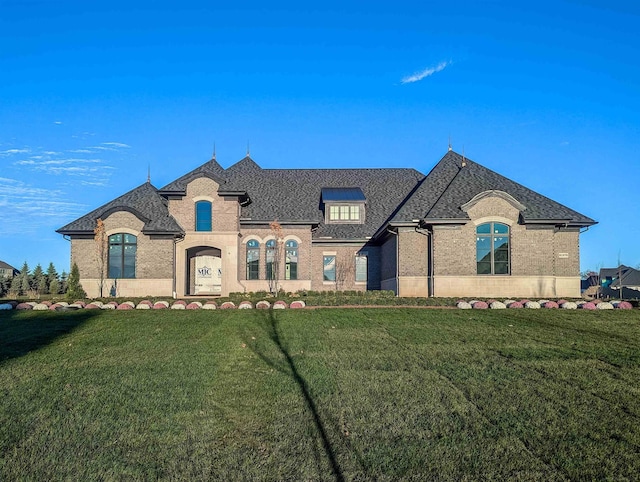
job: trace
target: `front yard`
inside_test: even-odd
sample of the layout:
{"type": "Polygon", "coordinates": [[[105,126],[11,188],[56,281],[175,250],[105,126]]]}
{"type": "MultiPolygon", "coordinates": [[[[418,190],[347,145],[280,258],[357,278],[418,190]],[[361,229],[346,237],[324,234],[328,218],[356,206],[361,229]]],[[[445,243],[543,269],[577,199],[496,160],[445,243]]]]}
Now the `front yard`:
{"type": "Polygon", "coordinates": [[[81,310],[74,312],[0,312],[0,480],[108,480],[113,479],[248,480],[431,480],[634,480],[640,471],[640,310],[627,311],[375,309],[353,308],[304,310],[129,311],[81,310]]]}

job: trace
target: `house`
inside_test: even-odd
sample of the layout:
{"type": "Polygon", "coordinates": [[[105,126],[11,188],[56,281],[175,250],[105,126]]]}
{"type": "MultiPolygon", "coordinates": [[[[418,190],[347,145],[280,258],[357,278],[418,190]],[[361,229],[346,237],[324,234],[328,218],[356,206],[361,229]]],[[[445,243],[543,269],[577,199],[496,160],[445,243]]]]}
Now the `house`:
{"type": "Polygon", "coordinates": [[[599,273],[600,285],[600,296],[607,298],[620,298],[622,293],[622,299],[640,299],[640,271],[624,265],[614,268],[601,268],[599,273]]]}
{"type": "Polygon", "coordinates": [[[579,297],[579,237],[581,229],[594,225],[595,221],[449,150],[427,175],[408,168],[357,169],[263,169],[248,156],[224,170],[214,158],[158,190],[149,181],[57,230],[71,240],[71,259],[79,268],[83,287],[90,296],[97,296],[101,279],[94,232],[98,218],[104,222],[109,253],[103,277],[110,291],[121,296],[156,296],[225,295],[231,292],[322,290],[393,290],[398,296],[547,297],[579,297]]]}
{"type": "Polygon", "coordinates": [[[7,263],[3,261],[0,260],[0,278],[12,278],[19,273],[19,271],[7,263]]]}

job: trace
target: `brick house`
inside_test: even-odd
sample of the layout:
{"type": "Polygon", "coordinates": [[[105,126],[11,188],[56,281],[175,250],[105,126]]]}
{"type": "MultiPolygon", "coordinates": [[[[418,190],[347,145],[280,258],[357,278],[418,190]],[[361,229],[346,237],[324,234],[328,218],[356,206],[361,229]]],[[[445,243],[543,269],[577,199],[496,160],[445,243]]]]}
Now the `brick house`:
{"type": "Polygon", "coordinates": [[[263,169],[248,156],[224,170],[214,158],[158,190],[148,182],[57,230],[71,240],[71,260],[78,265],[84,290],[97,297],[100,278],[93,231],[99,218],[104,222],[108,252],[105,269],[107,291],[122,296],[156,296],[225,295],[231,292],[322,290],[394,290],[399,296],[546,297],[579,297],[579,230],[595,224],[593,220],[500,175],[450,150],[426,176],[413,169],[263,169]]]}

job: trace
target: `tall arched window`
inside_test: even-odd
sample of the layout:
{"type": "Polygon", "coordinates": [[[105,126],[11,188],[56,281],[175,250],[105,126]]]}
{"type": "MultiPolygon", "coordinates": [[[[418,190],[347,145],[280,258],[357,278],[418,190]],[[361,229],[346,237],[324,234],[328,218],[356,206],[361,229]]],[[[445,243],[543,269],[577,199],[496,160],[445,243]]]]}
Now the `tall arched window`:
{"type": "Polygon", "coordinates": [[[195,204],[195,231],[212,231],[212,203],[208,201],[197,201],[195,204]]]}
{"type": "Polygon", "coordinates": [[[259,256],[260,258],[259,249],[259,241],[252,239],[246,242],[246,280],[255,280],[259,279],[259,256]]]}
{"type": "Polygon", "coordinates": [[[492,222],[479,225],[476,229],[477,269],[477,274],[497,275],[502,274],[509,274],[509,226],[501,223],[492,222]]]}
{"type": "Polygon", "coordinates": [[[108,273],[108,277],[113,279],[132,278],[136,278],[136,262],[137,240],[136,235],[120,233],[109,236],[108,273]]]}
{"type": "Polygon", "coordinates": [[[276,266],[276,241],[272,239],[266,242],[266,250],[265,254],[266,268],[266,280],[275,280],[277,267],[276,266]]]}
{"type": "Polygon", "coordinates": [[[293,240],[288,240],[285,244],[285,280],[297,280],[298,264],[298,245],[297,241],[293,240]]]}

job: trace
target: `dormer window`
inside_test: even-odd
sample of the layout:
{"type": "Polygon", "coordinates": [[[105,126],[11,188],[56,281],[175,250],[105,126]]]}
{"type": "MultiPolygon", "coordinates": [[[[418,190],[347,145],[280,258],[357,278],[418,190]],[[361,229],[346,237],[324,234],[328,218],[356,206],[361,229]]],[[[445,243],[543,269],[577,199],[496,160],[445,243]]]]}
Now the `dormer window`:
{"type": "Polygon", "coordinates": [[[361,189],[356,187],[351,188],[322,188],[322,200],[325,210],[325,224],[343,223],[360,224],[364,223],[365,207],[366,199],[361,189]]]}

